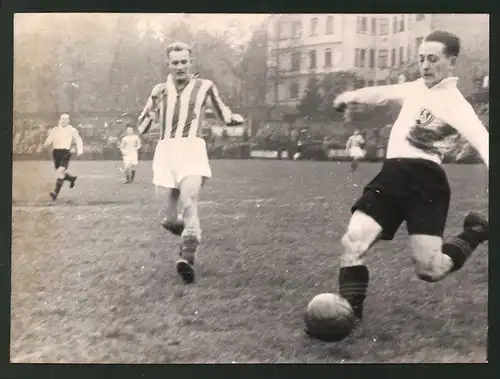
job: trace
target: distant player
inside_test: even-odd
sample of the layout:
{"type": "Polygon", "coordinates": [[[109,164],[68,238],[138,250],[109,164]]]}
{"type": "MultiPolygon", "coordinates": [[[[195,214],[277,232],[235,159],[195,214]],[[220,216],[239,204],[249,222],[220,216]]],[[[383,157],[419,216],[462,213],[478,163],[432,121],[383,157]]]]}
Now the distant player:
{"type": "Polygon", "coordinates": [[[201,231],[198,213],[198,201],[200,190],[206,180],[211,177],[211,173],[205,140],[201,137],[202,121],[206,101],[210,99],[216,112],[226,125],[238,125],[243,123],[242,116],[232,113],[219,96],[217,88],[213,82],[191,74],[193,58],[191,48],[183,43],[177,42],[167,46],[167,59],[170,72],[165,82],[155,86],[139,119],[139,134],[146,133],[154,120],[158,120],[160,128],[160,139],[156,147],[153,162],[153,182],[164,202],[164,218],[162,222],[163,227],[176,235],[181,235],[182,239],[180,257],[176,265],[178,272],[186,284],[194,282],[194,268],[195,254],[201,239],[201,231]],[[180,201],[180,214],[177,212],[180,201]]]}
{"type": "Polygon", "coordinates": [[[127,127],[126,134],[122,139],[119,146],[121,151],[123,160],[125,177],[126,177],[125,183],[129,183],[133,182],[135,175],[136,167],[138,163],[138,151],[142,145],[139,136],[134,133],[134,129],[131,127],[127,127]]]}
{"type": "Polygon", "coordinates": [[[360,130],[355,130],[352,136],[348,140],[346,144],[346,150],[352,159],[351,164],[351,172],[355,172],[358,166],[358,162],[364,157],[366,152],[364,151],[365,140],[363,136],[359,131],[360,130]]]}
{"type": "Polygon", "coordinates": [[[443,31],[434,31],[427,35],[419,48],[418,59],[421,79],[401,84],[365,88],[344,93],[335,99],[334,106],[342,110],[349,103],[383,104],[388,99],[402,102],[402,109],[392,128],[388,144],[386,158],[379,174],[366,185],[363,194],[352,207],[353,213],[345,234],[341,240],[344,248],[339,278],[340,293],[352,306],[357,317],[361,319],[369,281],[369,272],[364,260],[365,254],[379,240],[392,240],[402,222],[406,221],[416,273],[419,278],[428,282],[436,282],[461,268],[477,246],[489,238],[489,224],[487,219],[477,213],[468,213],[464,219],[463,230],[459,235],[444,242],[443,238],[450,202],[450,188],[446,174],[441,166],[444,154],[460,146],[458,142],[463,135],[478,152],[488,168],[489,134],[469,104],[457,88],[457,78],[454,74],[461,43],[457,36],[443,31]]]}
{"type": "Polygon", "coordinates": [[[69,182],[71,188],[75,187],[76,176],[70,175],[67,171],[71,157],[71,150],[72,142],[76,144],[77,155],[80,156],[83,152],[83,142],[77,130],[69,124],[70,120],[70,116],[67,114],[61,114],[59,121],[59,125],[51,129],[44,144],[45,148],[52,144],[53,152],[53,160],[57,175],[55,189],[50,194],[51,199],[55,202],[59,194],[65,180],[69,182]]]}

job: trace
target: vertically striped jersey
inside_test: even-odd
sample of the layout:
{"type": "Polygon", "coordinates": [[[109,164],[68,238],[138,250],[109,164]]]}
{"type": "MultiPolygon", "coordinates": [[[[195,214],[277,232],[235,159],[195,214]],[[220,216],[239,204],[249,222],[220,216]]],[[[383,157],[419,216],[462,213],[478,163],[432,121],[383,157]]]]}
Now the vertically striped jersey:
{"type": "Polygon", "coordinates": [[[171,75],[169,74],[165,83],[160,83],[154,87],[145,107],[139,118],[139,132],[142,134],[146,133],[152,125],[153,121],[157,121],[160,128],[160,139],[173,138],[188,138],[199,137],[201,133],[204,110],[207,99],[210,99],[217,114],[227,125],[231,124],[232,111],[222,102],[215,85],[212,81],[192,76],[187,84],[182,91],[178,92],[176,88],[171,75]],[[154,114],[157,119],[153,120],[150,114],[154,114]]]}

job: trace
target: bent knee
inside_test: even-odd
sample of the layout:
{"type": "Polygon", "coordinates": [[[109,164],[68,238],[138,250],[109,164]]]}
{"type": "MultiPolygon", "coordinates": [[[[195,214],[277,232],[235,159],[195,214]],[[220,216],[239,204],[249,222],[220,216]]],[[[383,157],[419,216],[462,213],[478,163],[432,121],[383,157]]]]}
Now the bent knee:
{"type": "Polygon", "coordinates": [[[420,235],[409,236],[412,249],[412,260],[414,264],[417,277],[422,280],[428,282],[436,282],[442,279],[451,271],[453,264],[450,258],[442,253],[442,241],[441,237],[420,235]]]}

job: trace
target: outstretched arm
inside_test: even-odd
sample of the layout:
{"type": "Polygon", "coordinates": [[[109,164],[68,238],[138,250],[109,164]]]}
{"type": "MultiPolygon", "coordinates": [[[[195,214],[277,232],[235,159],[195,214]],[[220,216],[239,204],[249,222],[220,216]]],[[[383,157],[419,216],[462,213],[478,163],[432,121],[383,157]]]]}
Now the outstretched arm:
{"type": "Polygon", "coordinates": [[[233,114],[229,107],[225,105],[225,104],[220,97],[218,91],[217,87],[212,83],[208,91],[208,96],[212,102],[216,113],[219,118],[228,126],[241,125],[244,121],[242,117],[238,114],[233,114]]]}
{"type": "Polygon", "coordinates": [[[358,103],[374,105],[383,105],[389,100],[402,102],[414,82],[408,82],[408,83],[389,85],[370,87],[363,88],[356,90],[344,92],[335,99],[333,104],[336,109],[341,110],[349,103],[358,103]]]}

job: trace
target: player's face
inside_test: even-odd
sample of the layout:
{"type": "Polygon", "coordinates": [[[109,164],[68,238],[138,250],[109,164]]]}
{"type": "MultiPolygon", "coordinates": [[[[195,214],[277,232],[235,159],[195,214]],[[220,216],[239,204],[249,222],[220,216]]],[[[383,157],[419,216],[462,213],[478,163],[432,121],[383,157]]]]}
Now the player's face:
{"type": "Polygon", "coordinates": [[[132,135],[134,132],[132,128],[130,127],[128,128],[127,129],[127,133],[128,135],[132,135]]]}
{"type": "Polygon", "coordinates": [[[69,125],[69,115],[61,115],[60,118],[60,125],[64,127],[65,126],[69,125]]]}
{"type": "Polygon", "coordinates": [[[445,45],[440,42],[429,41],[422,43],[419,49],[419,67],[421,76],[426,84],[429,88],[437,84],[444,79],[453,75],[456,63],[456,57],[449,57],[444,53],[445,45]]]}
{"type": "Polygon", "coordinates": [[[191,69],[192,63],[190,54],[188,50],[182,50],[180,51],[170,51],[168,59],[168,66],[172,75],[175,80],[180,82],[184,81],[189,77],[191,69]]]}

